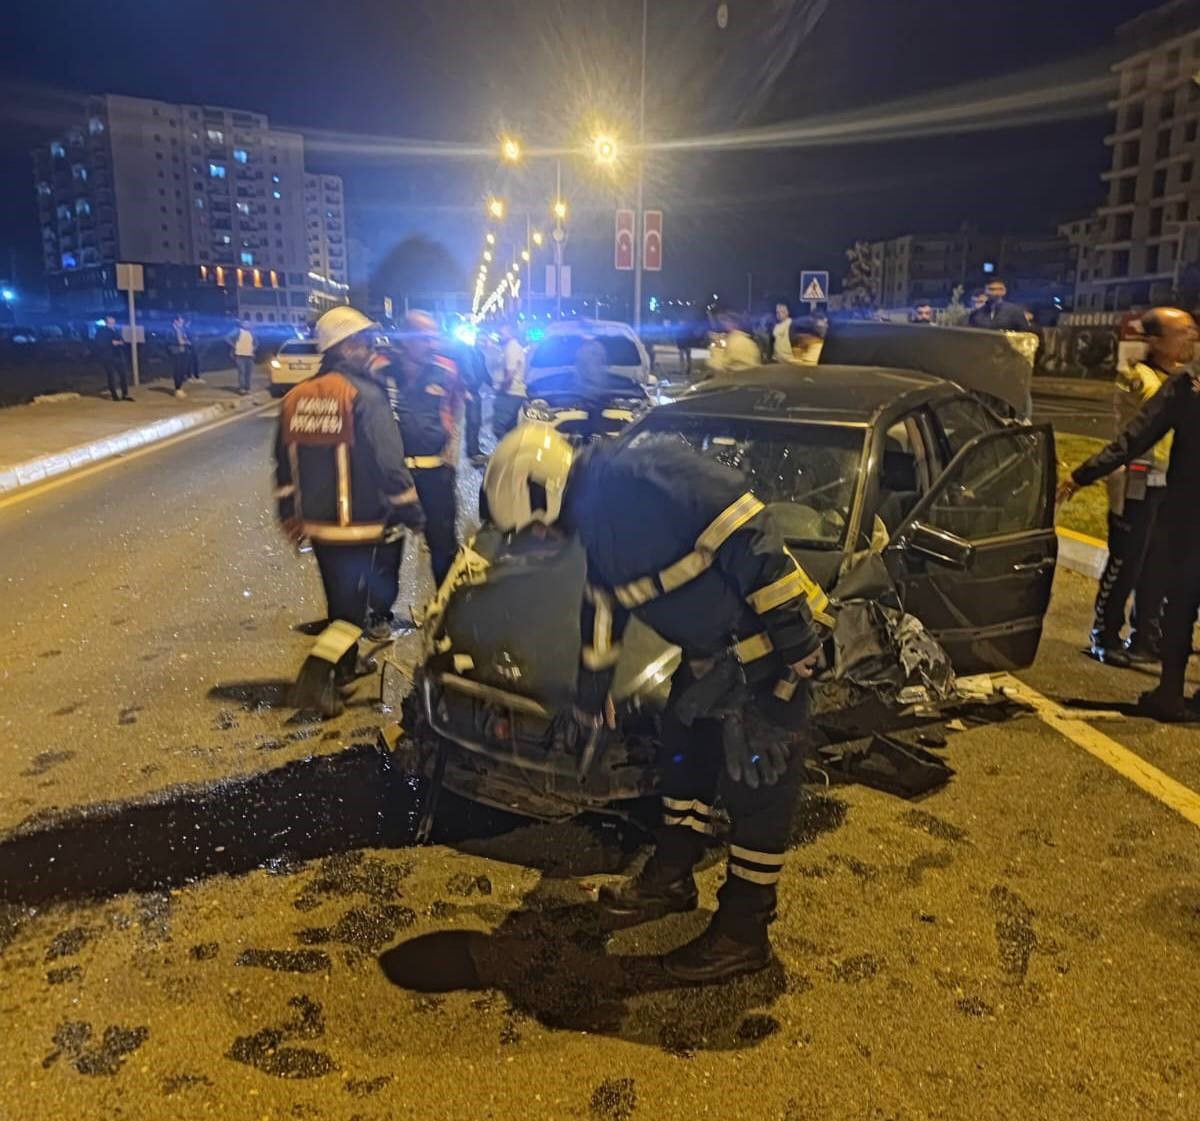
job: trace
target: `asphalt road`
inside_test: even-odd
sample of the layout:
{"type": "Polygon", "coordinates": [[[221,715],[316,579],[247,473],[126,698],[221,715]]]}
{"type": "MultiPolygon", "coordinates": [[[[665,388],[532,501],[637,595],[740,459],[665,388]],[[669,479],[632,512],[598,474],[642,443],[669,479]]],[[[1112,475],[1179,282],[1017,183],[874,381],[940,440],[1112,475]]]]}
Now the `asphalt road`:
{"type": "MultiPolygon", "coordinates": [[[[0,666],[0,830],[0,939],[0,1117],[49,1118],[578,1118],[605,1121],[744,1116],[783,1121],[1048,1118],[1193,1119],[1200,1111],[1195,1025],[1200,976],[1200,865],[1196,825],[1122,774],[1139,770],[1122,747],[1192,790],[1200,790],[1200,737],[1115,713],[1149,683],[1146,674],[1104,669],[1081,656],[1092,585],[1062,571],[1038,662],[1019,678],[1085,722],[1005,706],[971,713],[941,751],[957,775],[942,791],[914,805],[859,787],[811,788],[799,810],[774,933],[779,961],[764,974],[713,989],[672,988],[652,956],[692,936],[704,913],[609,934],[587,908],[593,888],[637,859],[635,834],[593,824],[533,825],[449,807],[441,843],[420,850],[371,839],[404,834],[395,809],[404,789],[368,740],[384,716],[369,696],[330,725],[292,725],[278,703],[309,642],[292,627],[321,613],[313,564],[282,545],[271,524],[266,459],[271,417],[260,413],[0,508],[0,569],[5,603],[0,666]],[[19,850],[36,867],[17,874],[14,842],[67,816],[71,836],[19,850]],[[136,813],[120,803],[186,782],[198,785],[151,799],[136,813]],[[125,874],[142,890],[104,893],[125,874]],[[117,803],[73,818],[71,806],[117,803]]],[[[722,869],[715,859],[701,874],[703,909],[711,909],[722,869]]],[[[416,559],[404,595],[416,598],[425,560],[416,559]]]]}

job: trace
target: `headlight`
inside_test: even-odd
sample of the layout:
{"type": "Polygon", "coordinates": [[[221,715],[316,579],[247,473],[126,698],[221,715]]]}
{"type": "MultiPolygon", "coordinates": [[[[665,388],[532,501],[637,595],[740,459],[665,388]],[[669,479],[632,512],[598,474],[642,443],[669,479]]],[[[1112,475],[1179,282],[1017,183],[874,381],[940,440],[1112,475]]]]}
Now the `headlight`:
{"type": "Polygon", "coordinates": [[[280,369],[281,365],[280,361],[276,358],[271,358],[270,363],[271,367],[275,369],[280,369]]]}

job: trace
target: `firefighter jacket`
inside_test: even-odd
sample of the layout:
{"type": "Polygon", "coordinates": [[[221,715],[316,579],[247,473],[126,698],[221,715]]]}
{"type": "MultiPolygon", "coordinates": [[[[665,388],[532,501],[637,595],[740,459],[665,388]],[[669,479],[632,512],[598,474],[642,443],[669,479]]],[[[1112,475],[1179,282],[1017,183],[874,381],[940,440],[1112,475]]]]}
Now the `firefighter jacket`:
{"type": "Polygon", "coordinates": [[[421,367],[414,367],[400,355],[380,364],[376,371],[385,389],[393,417],[399,428],[405,449],[407,467],[417,470],[440,467],[453,462],[457,433],[457,406],[460,399],[457,383],[457,369],[450,360],[437,357],[421,367]]]}
{"type": "Polygon", "coordinates": [[[1086,486],[1108,475],[1119,467],[1129,465],[1147,454],[1169,433],[1173,434],[1168,463],[1166,510],[1169,521],[1194,519],[1195,496],[1200,490],[1200,392],[1189,373],[1179,373],[1169,377],[1161,389],[1153,395],[1116,439],[1074,471],[1071,478],[1080,486],[1086,486]]]}
{"type": "MultiPolygon", "coordinates": [[[[1136,460],[1127,467],[1108,477],[1108,490],[1110,509],[1118,517],[1123,513],[1126,497],[1135,500],[1143,497],[1148,487],[1165,485],[1165,476],[1170,452],[1171,438],[1170,433],[1146,455],[1136,460]]],[[[1138,361],[1119,371],[1114,384],[1114,406],[1115,432],[1120,433],[1128,426],[1153,395],[1157,393],[1170,375],[1149,362],[1138,361]]]]}
{"type": "Polygon", "coordinates": [[[423,518],[411,475],[405,465],[405,451],[381,385],[364,375],[323,368],[317,376],[294,387],[283,400],[275,449],[278,510],[281,521],[297,521],[304,535],[317,544],[362,544],[394,539],[402,526],[421,527],[423,518]]]}
{"type": "Polygon", "coordinates": [[[630,612],[696,661],[732,651],[743,664],[747,682],[753,686],[776,683],[789,666],[815,653],[832,622],[825,594],[788,551],[772,519],[738,472],[700,456],[672,437],[648,437],[632,445],[596,445],[578,453],[564,498],[563,525],[580,536],[587,556],[587,586],[581,610],[581,660],[576,703],[587,712],[600,712],[608,692],[630,612]]]}

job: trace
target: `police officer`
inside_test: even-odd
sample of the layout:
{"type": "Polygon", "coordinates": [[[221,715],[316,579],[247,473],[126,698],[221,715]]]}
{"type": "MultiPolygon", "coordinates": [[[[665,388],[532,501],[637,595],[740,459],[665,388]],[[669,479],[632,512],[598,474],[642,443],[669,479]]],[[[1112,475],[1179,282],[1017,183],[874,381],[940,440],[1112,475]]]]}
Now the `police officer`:
{"type": "Polygon", "coordinates": [[[457,365],[463,385],[464,397],[464,450],[471,464],[476,467],[481,467],[487,462],[479,441],[482,422],[482,399],[485,388],[489,383],[489,374],[485,356],[479,345],[477,336],[475,343],[468,346],[465,342],[455,350],[453,357],[457,365]]]}
{"type": "Polygon", "coordinates": [[[355,676],[357,641],[372,606],[373,568],[387,555],[400,553],[404,527],[420,528],[424,521],[413,479],[405,463],[405,450],[381,385],[369,375],[376,325],[353,307],[337,307],[324,314],[314,328],[315,341],[324,359],[316,376],[295,386],[283,400],[275,448],[276,493],[279,519],[290,541],[310,540],[325,590],[331,627],[318,640],[297,684],[296,702],[299,707],[317,707],[330,716],[341,710],[335,687],[344,686],[355,676]]]}
{"type": "MultiPolygon", "coordinates": [[[[1158,657],[1161,637],[1160,620],[1165,578],[1162,534],[1154,532],[1166,490],[1166,471],[1170,440],[1162,440],[1146,454],[1109,476],[1108,559],[1097,591],[1090,654],[1103,663],[1127,668],[1134,659],[1144,660],[1158,657]],[[1127,599],[1134,593],[1129,639],[1122,643],[1127,599]]],[[[1147,342],[1146,357],[1118,373],[1113,392],[1117,434],[1122,432],[1169,377],[1179,372],[1191,356],[1193,322],[1187,314],[1172,308],[1155,308],[1143,316],[1141,323],[1147,342]]]]}
{"type": "Polygon", "coordinates": [[[440,586],[450,568],[458,548],[455,463],[458,443],[458,409],[464,395],[455,362],[438,351],[439,333],[434,319],[425,311],[412,311],[407,315],[404,341],[383,373],[394,416],[406,450],[406,463],[412,473],[425,517],[425,535],[429,550],[435,585],[440,586]]]}
{"type": "MultiPolygon", "coordinates": [[[[1161,513],[1165,520],[1169,570],[1163,615],[1162,666],[1159,687],[1140,696],[1140,708],[1148,715],[1163,721],[1180,721],[1188,716],[1182,697],[1188,660],[1192,649],[1192,631],[1200,605],[1200,524],[1195,515],[1196,494],[1200,494],[1200,382],[1193,375],[1182,372],[1171,375],[1115,440],[1075,470],[1059,489],[1059,501],[1068,500],[1076,491],[1147,455],[1169,433],[1173,433],[1167,472],[1167,490],[1161,513]]],[[[1176,309],[1156,309],[1157,328],[1164,339],[1181,336],[1177,355],[1180,363],[1189,362],[1197,328],[1191,316],[1176,309]]]]}
{"type": "Polygon", "coordinates": [[[575,706],[554,721],[558,739],[580,753],[582,769],[598,752],[607,713],[612,716],[608,694],[628,617],[633,613],[684,653],[662,724],[663,817],[654,853],[636,878],[601,893],[600,906],[615,916],[638,922],[698,906],[693,870],[714,831],[716,794],[733,820],[727,880],[719,893],[719,910],[704,935],[667,955],[663,966],[678,979],[710,982],[763,968],[771,961],[768,936],[802,764],[796,752],[807,724],[807,679],[815,671],[824,627],[832,626],[826,598],[789,553],[772,519],[738,473],[699,455],[669,437],[647,437],[629,444],[595,444],[577,452],[548,424],[527,422],[496,446],[484,479],[493,521],[503,530],[519,530],[536,523],[578,534],[587,555],[587,586],[581,609],[581,657],[575,706]]]}

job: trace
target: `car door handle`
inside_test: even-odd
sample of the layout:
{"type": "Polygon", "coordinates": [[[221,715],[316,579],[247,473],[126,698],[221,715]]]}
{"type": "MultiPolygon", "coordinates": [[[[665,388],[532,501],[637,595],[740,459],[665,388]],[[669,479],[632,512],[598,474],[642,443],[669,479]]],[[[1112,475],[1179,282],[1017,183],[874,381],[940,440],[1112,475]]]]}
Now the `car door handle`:
{"type": "Polygon", "coordinates": [[[1035,572],[1040,572],[1051,566],[1053,562],[1046,558],[1035,561],[1014,563],[1011,569],[1012,573],[1035,572]]]}

